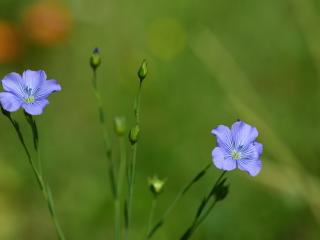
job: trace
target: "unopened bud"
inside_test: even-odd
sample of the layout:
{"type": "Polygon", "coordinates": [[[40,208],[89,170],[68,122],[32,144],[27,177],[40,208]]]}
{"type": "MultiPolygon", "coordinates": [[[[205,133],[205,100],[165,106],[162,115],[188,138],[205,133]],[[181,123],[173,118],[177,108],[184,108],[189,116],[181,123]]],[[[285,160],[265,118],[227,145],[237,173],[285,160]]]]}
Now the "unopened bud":
{"type": "Polygon", "coordinates": [[[97,49],[96,47],[93,51],[93,52],[90,58],[90,64],[93,70],[95,70],[99,67],[101,63],[101,59],[99,51],[98,47],[97,49]]]}
{"type": "Polygon", "coordinates": [[[134,145],[139,139],[140,133],[140,129],[138,125],[135,125],[130,131],[129,135],[129,139],[132,145],[134,145]]]}
{"type": "Polygon", "coordinates": [[[115,131],[118,136],[123,136],[126,131],[126,119],[123,117],[115,117],[114,122],[114,127],[115,131]]]}
{"type": "Polygon", "coordinates": [[[158,176],[148,177],[148,182],[150,190],[154,195],[156,197],[162,192],[165,184],[166,180],[162,180],[157,177],[158,176]]]}
{"type": "Polygon", "coordinates": [[[223,179],[225,180],[222,180],[219,184],[214,187],[212,191],[212,195],[214,196],[216,201],[221,201],[228,195],[229,191],[229,184],[227,184],[225,183],[227,179],[223,179]]]}
{"type": "Polygon", "coordinates": [[[143,60],[140,67],[138,71],[138,76],[140,80],[141,83],[147,75],[148,71],[147,67],[147,63],[146,60],[143,60]]]}

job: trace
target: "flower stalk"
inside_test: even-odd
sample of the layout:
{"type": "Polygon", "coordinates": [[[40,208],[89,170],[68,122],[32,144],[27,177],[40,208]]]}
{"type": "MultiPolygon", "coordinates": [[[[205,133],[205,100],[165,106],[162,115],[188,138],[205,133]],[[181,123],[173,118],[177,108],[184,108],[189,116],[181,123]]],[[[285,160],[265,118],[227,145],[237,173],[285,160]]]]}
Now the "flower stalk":
{"type": "Polygon", "coordinates": [[[202,201],[198,208],[197,212],[193,221],[191,225],[185,232],[180,239],[181,240],[188,240],[207,217],[212,210],[215,206],[217,202],[222,201],[227,195],[229,186],[225,184],[226,178],[222,179],[226,173],[226,171],[223,171],[218,178],[215,183],[212,189],[209,193],[202,201]],[[213,200],[209,207],[208,206],[208,205],[212,199],[214,199],[213,200]]]}
{"type": "Polygon", "coordinates": [[[90,65],[92,69],[93,73],[92,82],[92,88],[96,101],[98,110],[99,118],[99,122],[102,130],[103,138],[104,143],[105,155],[107,159],[109,180],[114,203],[114,217],[115,225],[114,223],[115,239],[120,240],[120,231],[121,226],[119,213],[120,209],[120,204],[119,199],[116,179],[114,165],[112,155],[112,149],[110,141],[109,135],[106,124],[106,120],[105,113],[102,102],[100,91],[98,86],[97,77],[97,70],[101,63],[101,59],[99,49],[95,48],[90,58],[90,65]]]}
{"type": "Polygon", "coordinates": [[[131,222],[132,214],[132,210],[133,194],[135,181],[136,167],[137,149],[138,145],[138,141],[140,134],[140,108],[141,100],[142,84],[147,75],[147,64],[144,59],[138,71],[139,82],[139,86],[137,96],[134,105],[135,126],[131,130],[129,134],[129,140],[131,144],[131,148],[132,158],[129,166],[127,171],[128,173],[128,196],[126,201],[125,212],[125,239],[128,240],[129,238],[129,233],[131,222]]]}
{"type": "Polygon", "coordinates": [[[99,118],[99,122],[101,126],[103,137],[105,152],[106,157],[108,162],[108,168],[110,184],[111,189],[114,200],[116,197],[116,183],[114,171],[114,166],[112,156],[112,152],[110,140],[108,131],[106,126],[105,113],[102,103],[102,101],[100,91],[97,82],[97,68],[101,65],[101,61],[99,53],[99,49],[95,48],[92,55],[90,59],[90,64],[93,72],[92,83],[92,87],[94,95],[95,96],[98,110],[99,118]]]}
{"type": "MultiPolygon", "coordinates": [[[[44,180],[41,169],[42,167],[40,158],[38,160],[39,166],[37,167],[34,162],[29,150],[25,143],[24,138],[19,125],[17,121],[12,118],[10,113],[2,109],[3,114],[7,117],[15,130],[18,136],[20,142],[27,156],[28,161],[35,176],[38,183],[43,196],[47,204],[50,215],[55,227],[57,234],[59,240],[65,240],[64,234],[61,228],[58,220],[56,214],[55,206],[53,200],[51,191],[49,186],[44,180]]],[[[33,119],[32,116],[26,113],[27,120],[31,127],[32,128],[34,145],[35,149],[38,153],[38,157],[40,157],[39,151],[38,146],[38,141],[39,141],[37,128],[36,123],[33,119]]]]}
{"type": "Polygon", "coordinates": [[[204,176],[209,168],[210,168],[212,164],[210,163],[207,165],[191,179],[188,183],[184,185],[177,195],[176,197],[166,210],[162,216],[153,226],[148,232],[148,233],[145,239],[151,239],[152,237],[159,229],[165,222],[166,219],[171,213],[174,209],[177,204],[181,199],[190,189],[190,188],[204,176]]]}
{"type": "Polygon", "coordinates": [[[124,182],[125,176],[126,154],[126,144],[124,136],[126,129],[125,119],[123,118],[118,117],[116,118],[115,119],[115,131],[118,137],[119,144],[120,160],[118,172],[117,189],[116,199],[115,214],[115,238],[116,240],[120,240],[121,238],[121,225],[122,227],[121,218],[121,199],[123,191],[124,182]]]}
{"type": "Polygon", "coordinates": [[[154,214],[157,204],[157,196],[153,196],[151,209],[150,212],[148,220],[147,231],[147,236],[148,234],[151,230],[153,220],[154,214]]]}

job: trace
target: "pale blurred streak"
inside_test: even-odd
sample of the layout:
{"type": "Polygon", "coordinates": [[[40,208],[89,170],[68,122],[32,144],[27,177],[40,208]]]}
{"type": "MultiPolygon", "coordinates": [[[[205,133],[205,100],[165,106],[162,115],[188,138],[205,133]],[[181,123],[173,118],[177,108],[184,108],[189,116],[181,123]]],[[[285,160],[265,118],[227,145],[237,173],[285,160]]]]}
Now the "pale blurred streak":
{"type": "MultiPolygon", "coordinates": [[[[302,32],[307,46],[309,51],[309,54],[313,62],[317,75],[318,80],[317,91],[317,98],[320,102],[320,30],[319,26],[320,22],[320,16],[317,11],[314,4],[309,0],[288,0],[291,5],[298,24],[302,32]]],[[[320,107],[314,109],[320,114],[320,107]]],[[[320,124],[318,121],[318,128],[320,128],[320,124]]]]}
{"type": "Polygon", "coordinates": [[[189,44],[193,52],[206,67],[211,74],[220,84],[230,102],[230,106],[236,111],[239,116],[249,120],[256,125],[263,134],[261,138],[265,148],[274,160],[266,159],[262,159],[264,166],[259,176],[252,179],[262,184],[277,191],[287,197],[303,201],[308,204],[319,224],[320,222],[320,183],[318,178],[305,171],[301,165],[300,160],[281,138],[274,132],[271,126],[264,120],[268,113],[263,107],[261,100],[245,74],[241,68],[236,62],[232,56],[224,47],[217,37],[210,30],[206,29],[198,34],[189,44]]]}
{"type": "MultiPolygon", "coordinates": [[[[314,63],[318,76],[320,82],[320,30],[319,26],[320,22],[320,17],[316,10],[314,4],[309,0],[288,0],[292,7],[294,15],[296,16],[297,22],[302,32],[306,42],[309,49],[310,55],[314,63]]],[[[320,91],[320,84],[318,86],[320,91]]]]}

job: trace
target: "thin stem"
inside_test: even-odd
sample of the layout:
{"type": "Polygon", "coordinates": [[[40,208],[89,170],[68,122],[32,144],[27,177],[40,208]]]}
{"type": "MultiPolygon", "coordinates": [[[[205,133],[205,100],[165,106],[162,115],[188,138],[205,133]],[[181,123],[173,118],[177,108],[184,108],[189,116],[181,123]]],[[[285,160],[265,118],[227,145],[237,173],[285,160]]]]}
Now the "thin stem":
{"type": "MultiPolygon", "coordinates": [[[[128,220],[126,228],[126,232],[125,239],[128,240],[129,238],[129,230],[131,226],[132,214],[133,195],[134,189],[136,170],[136,164],[137,152],[138,142],[136,142],[132,147],[132,158],[131,163],[129,169],[129,183],[128,181],[129,187],[128,200],[127,204],[128,212],[128,220]]],[[[142,82],[140,81],[137,97],[135,101],[134,108],[134,112],[136,124],[137,125],[139,126],[140,122],[140,106],[141,98],[142,82]]]]}
{"type": "MultiPolygon", "coordinates": [[[[45,185],[44,181],[43,183],[42,183],[44,187],[45,191],[44,193],[43,191],[44,196],[48,203],[48,207],[56,229],[59,239],[64,240],[65,238],[59,222],[56,215],[55,205],[54,204],[50,188],[48,184],[45,185]]],[[[36,150],[37,154],[39,169],[39,173],[41,177],[41,179],[44,179],[43,174],[43,169],[40,151],[40,147],[39,132],[37,126],[36,121],[32,119],[31,115],[32,123],[31,128],[34,129],[33,133],[34,133],[33,137],[36,144],[34,145],[36,150]]]]}
{"type": "Polygon", "coordinates": [[[99,121],[102,131],[105,151],[106,159],[107,157],[108,166],[109,178],[112,195],[113,195],[115,214],[114,219],[115,217],[115,235],[117,235],[119,230],[118,229],[118,224],[117,222],[119,217],[118,209],[119,211],[120,204],[118,200],[117,185],[115,177],[114,163],[113,162],[112,155],[112,151],[105,119],[105,114],[102,103],[101,96],[98,86],[97,81],[97,74],[96,69],[93,69],[92,87],[96,100],[99,116],[99,121]]]}
{"type": "Polygon", "coordinates": [[[174,209],[177,204],[180,200],[197,181],[205,175],[206,171],[210,168],[212,164],[210,163],[207,165],[199,172],[186,184],[184,186],[179,192],[176,197],[170,205],[166,210],[158,222],[155,224],[153,226],[149,231],[147,236],[146,239],[151,239],[151,238],[156,232],[164,223],[165,219],[169,216],[174,209]]]}
{"type": "Polygon", "coordinates": [[[153,218],[155,210],[157,203],[157,198],[158,197],[154,196],[152,202],[152,204],[149,216],[147,231],[147,236],[148,234],[151,230],[153,218]]]}
{"type": "MultiPolygon", "coordinates": [[[[215,197],[209,208],[206,209],[207,203],[208,204],[211,197],[212,197],[211,192],[210,192],[206,198],[204,200],[204,205],[201,209],[197,214],[191,225],[183,235],[180,239],[181,240],[188,240],[193,234],[204,220],[205,220],[216,204],[219,200],[216,198],[215,197]],[[203,213],[202,213],[205,209],[207,210],[203,213]]],[[[226,173],[226,171],[223,171],[218,178],[215,183],[213,189],[218,185],[226,173]]]]}
{"type": "Polygon", "coordinates": [[[136,164],[137,148],[137,143],[131,148],[132,150],[132,159],[130,164],[129,181],[129,189],[127,206],[128,208],[128,220],[126,228],[126,240],[130,239],[129,238],[129,230],[131,226],[132,210],[133,195],[135,179],[136,164]]]}
{"type": "Polygon", "coordinates": [[[142,83],[140,80],[139,86],[138,93],[136,101],[135,111],[134,109],[136,120],[136,124],[139,125],[140,121],[140,112],[141,96],[142,87],[142,83]]]}
{"type": "MultiPolygon", "coordinates": [[[[213,189],[217,187],[217,186],[220,182],[226,173],[226,171],[223,171],[218,178],[215,183],[213,189]]],[[[199,212],[198,217],[197,216],[194,220],[194,224],[193,222],[194,225],[197,224],[199,218],[201,218],[201,215],[203,211],[205,208],[205,207],[199,212]]],[[[207,212],[205,212],[205,216],[207,216],[216,203],[217,202],[216,199],[215,199],[212,204],[209,208],[207,212]]],[[[212,196],[209,193],[205,200],[206,204],[207,204],[212,196]]],[[[198,224],[199,225],[201,222],[198,224]]],[[[203,221],[202,219],[201,221],[203,221]]]]}
{"type": "MultiPolygon", "coordinates": [[[[19,127],[19,124],[9,116],[8,117],[15,130],[28,158],[28,161],[32,169],[44,198],[47,203],[49,211],[55,227],[57,234],[59,240],[65,240],[65,238],[58,221],[55,213],[55,209],[51,194],[48,185],[46,185],[43,179],[43,177],[41,173],[37,168],[35,165],[30,153],[26,145],[22,134],[19,127]]],[[[35,139],[35,135],[33,135],[34,137],[34,141],[35,139]]],[[[34,127],[36,128],[36,124],[34,127]]],[[[37,148],[36,146],[35,144],[35,148],[37,148]]]]}
{"type": "Polygon", "coordinates": [[[42,191],[41,176],[38,171],[36,167],[29,151],[26,145],[18,123],[10,117],[8,117],[15,130],[17,134],[21,144],[22,144],[23,148],[24,149],[27,156],[28,161],[35,175],[37,181],[42,191]]]}
{"type": "Polygon", "coordinates": [[[97,75],[96,70],[93,70],[92,86],[93,92],[95,96],[97,104],[99,116],[99,121],[102,129],[104,145],[106,157],[108,161],[108,167],[111,189],[114,199],[116,198],[116,184],[114,170],[114,166],[112,158],[112,153],[111,146],[105,120],[105,114],[102,103],[100,92],[97,83],[97,75]]]}
{"type": "Polygon", "coordinates": [[[215,187],[219,184],[221,180],[227,172],[228,171],[223,171],[217,180],[214,186],[215,187]]]}
{"type": "Polygon", "coordinates": [[[126,148],[125,141],[122,135],[119,137],[120,157],[120,162],[118,175],[117,188],[115,216],[115,238],[116,240],[120,240],[121,238],[121,198],[123,190],[124,177],[125,173],[126,155],[126,148]]]}
{"type": "Polygon", "coordinates": [[[196,230],[207,217],[215,206],[217,202],[217,200],[214,200],[211,204],[209,208],[207,210],[198,220],[195,225],[195,227],[194,231],[196,230]]]}

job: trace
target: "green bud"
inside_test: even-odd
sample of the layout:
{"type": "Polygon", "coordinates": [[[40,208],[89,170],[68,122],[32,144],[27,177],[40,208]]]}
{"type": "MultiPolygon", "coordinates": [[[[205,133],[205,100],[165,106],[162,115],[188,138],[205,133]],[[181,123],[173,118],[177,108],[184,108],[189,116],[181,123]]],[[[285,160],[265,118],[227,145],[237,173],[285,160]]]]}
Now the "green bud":
{"type": "Polygon", "coordinates": [[[138,76],[140,80],[141,83],[147,75],[148,71],[147,67],[147,63],[146,60],[143,60],[140,67],[138,71],[138,76]]]}
{"type": "Polygon", "coordinates": [[[126,131],[126,119],[123,117],[115,117],[114,122],[114,127],[115,131],[118,136],[123,136],[126,131]]]}
{"type": "Polygon", "coordinates": [[[149,177],[148,179],[148,183],[150,190],[154,195],[156,198],[163,190],[163,188],[165,184],[166,180],[163,180],[159,179],[156,175],[152,177],[149,177]]]}
{"type": "Polygon", "coordinates": [[[95,70],[99,67],[101,63],[101,59],[99,51],[98,47],[97,49],[96,47],[93,51],[93,52],[90,58],[90,64],[93,70],[95,70]]]}
{"type": "Polygon", "coordinates": [[[225,199],[229,192],[229,184],[226,184],[226,180],[228,179],[224,178],[219,184],[215,185],[213,189],[212,190],[210,195],[213,196],[216,200],[217,201],[221,201],[225,199]]]}
{"type": "Polygon", "coordinates": [[[129,135],[129,139],[132,145],[133,145],[139,140],[140,134],[140,127],[137,125],[135,125],[130,131],[129,135]]]}

